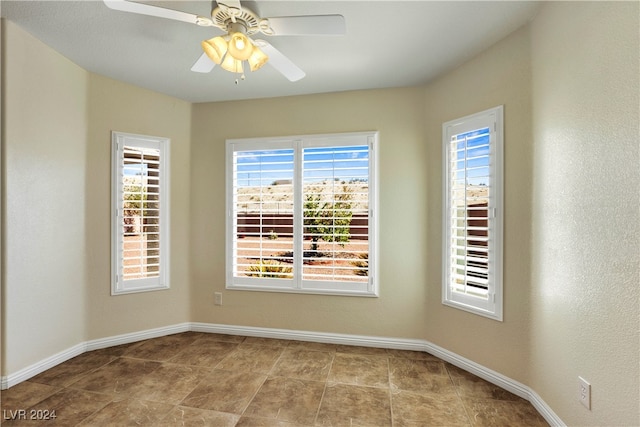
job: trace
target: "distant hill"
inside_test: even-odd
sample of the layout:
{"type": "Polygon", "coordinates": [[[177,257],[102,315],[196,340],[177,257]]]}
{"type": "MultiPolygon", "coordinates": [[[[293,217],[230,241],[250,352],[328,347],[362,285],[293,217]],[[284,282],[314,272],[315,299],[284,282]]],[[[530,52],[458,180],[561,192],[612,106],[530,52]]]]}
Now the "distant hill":
{"type": "MultiPolygon", "coordinates": [[[[239,210],[248,213],[261,211],[269,211],[277,213],[284,213],[292,211],[293,203],[293,186],[289,181],[284,180],[274,182],[272,185],[262,187],[256,186],[241,187],[237,189],[237,201],[239,210]]],[[[350,183],[342,181],[323,181],[323,182],[306,185],[304,189],[304,194],[319,194],[324,196],[322,200],[332,201],[332,194],[346,192],[351,194],[352,209],[365,211],[368,210],[368,183],[359,181],[350,183]]]]}

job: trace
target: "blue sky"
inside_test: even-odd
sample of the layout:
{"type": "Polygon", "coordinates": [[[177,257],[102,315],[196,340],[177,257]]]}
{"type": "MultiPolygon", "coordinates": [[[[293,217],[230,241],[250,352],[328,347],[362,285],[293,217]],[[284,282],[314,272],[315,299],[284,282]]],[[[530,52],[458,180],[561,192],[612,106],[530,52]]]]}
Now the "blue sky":
{"type": "MultiPolygon", "coordinates": [[[[325,147],[307,148],[303,149],[303,178],[305,183],[316,182],[335,179],[348,181],[354,179],[367,181],[368,177],[368,165],[369,157],[368,146],[325,147]]],[[[241,151],[236,152],[237,186],[266,186],[280,180],[292,180],[294,175],[294,149],[241,151]]]]}
{"type": "Polygon", "coordinates": [[[456,175],[456,181],[461,184],[464,183],[466,175],[467,185],[488,185],[490,173],[489,162],[490,156],[489,135],[489,127],[461,134],[454,135],[455,151],[452,155],[452,159],[455,163],[456,175]],[[467,169],[465,176],[465,160],[467,169]]]}

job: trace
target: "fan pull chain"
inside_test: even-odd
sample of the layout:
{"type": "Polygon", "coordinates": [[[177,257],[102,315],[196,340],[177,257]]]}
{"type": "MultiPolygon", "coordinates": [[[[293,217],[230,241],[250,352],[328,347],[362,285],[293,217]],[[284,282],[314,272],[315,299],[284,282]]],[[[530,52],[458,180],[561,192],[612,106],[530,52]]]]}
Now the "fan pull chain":
{"type": "Polygon", "coordinates": [[[241,79],[235,79],[235,84],[237,85],[239,84],[239,80],[240,80],[244,81],[245,79],[245,74],[243,73],[240,78],[241,79]]]}

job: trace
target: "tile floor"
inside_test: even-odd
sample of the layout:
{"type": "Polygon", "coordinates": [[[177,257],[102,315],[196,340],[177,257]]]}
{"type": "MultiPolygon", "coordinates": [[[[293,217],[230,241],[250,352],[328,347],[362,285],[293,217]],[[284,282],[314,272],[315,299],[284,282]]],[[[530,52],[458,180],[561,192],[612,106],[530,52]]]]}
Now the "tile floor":
{"type": "Polygon", "coordinates": [[[188,332],[85,353],[2,392],[2,426],[54,425],[71,426],[281,426],[486,426],[548,425],[528,402],[426,353],[191,332],[188,332]],[[28,418],[46,418],[54,410],[56,418],[48,421],[28,418]]]}

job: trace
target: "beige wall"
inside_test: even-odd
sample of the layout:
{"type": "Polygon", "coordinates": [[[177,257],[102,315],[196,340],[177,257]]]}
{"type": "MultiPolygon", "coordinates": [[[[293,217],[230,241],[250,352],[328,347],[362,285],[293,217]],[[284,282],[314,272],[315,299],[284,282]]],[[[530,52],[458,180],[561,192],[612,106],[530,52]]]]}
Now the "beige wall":
{"type": "Polygon", "coordinates": [[[199,197],[192,197],[192,321],[201,322],[390,337],[422,338],[426,317],[425,308],[427,297],[425,285],[426,235],[427,193],[422,189],[426,178],[426,150],[422,127],[424,98],[421,89],[412,88],[342,93],[236,102],[197,104],[193,107],[192,183],[191,192],[199,197]],[[230,138],[345,132],[375,130],[380,132],[379,158],[380,204],[379,218],[380,298],[305,295],[225,290],[224,202],[225,188],[225,139],[230,138]],[[213,306],[213,292],[222,292],[224,306],[213,306]]]}
{"type": "Polygon", "coordinates": [[[84,214],[86,181],[87,73],[9,22],[4,22],[2,53],[5,59],[3,81],[3,144],[5,159],[3,167],[4,246],[3,269],[3,373],[14,372],[79,343],[85,336],[84,316],[87,273],[84,260],[86,223],[84,214]]]}
{"type": "Polygon", "coordinates": [[[190,290],[189,263],[189,214],[191,194],[190,189],[190,124],[191,104],[186,102],[90,73],[89,82],[89,131],[87,141],[87,201],[85,209],[87,224],[86,238],[88,250],[87,255],[88,276],[87,287],[87,339],[95,339],[181,323],[189,321],[189,294],[190,290]],[[166,137],[171,139],[170,167],[171,179],[170,188],[171,241],[170,290],[110,296],[110,221],[111,131],[166,137]]]}
{"type": "Polygon", "coordinates": [[[532,24],[533,108],[533,150],[532,298],[530,384],[568,425],[640,425],[640,329],[639,290],[640,224],[639,89],[639,2],[616,3],[606,2],[578,3],[549,3],[532,24]],[[585,409],[577,401],[578,375],[592,383],[592,411],[585,409]]]}
{"type": "Polygon", "coordinates": [[[426,338],[436,344],[526,384],[528,354],[530,263],[529,265],[531,165],[531,132],[529,38],[527,28],[523,28],[457,69],[426,86],[426,111],[424,115],[428,160],[425,167],[429,170],[426,191],[429,197],[428,269],[428,287],[427,320],[424,325],[426,338]],[[504,211],[504,321],[500,322],[441,305],[442,260],[442,123],[493,107],[504,104],[504,211]]]}
{"type": "Polygon", "coordinates": [[[22,369],[85,341],[181,323],[189,321],[189,219],[190,197],[189,184],[191,104],[86,72],[11,23],[4,22],[2,53],[6,69],[3,79],[3,141],[6,158],[3,173],[5,185],[3,204],[5,210],[3,275],[3,375],[13,374],[22,369]],[[110,147],[112,130],[168,137],[171,141],[171,290],[110,297],[110,147]]]}

